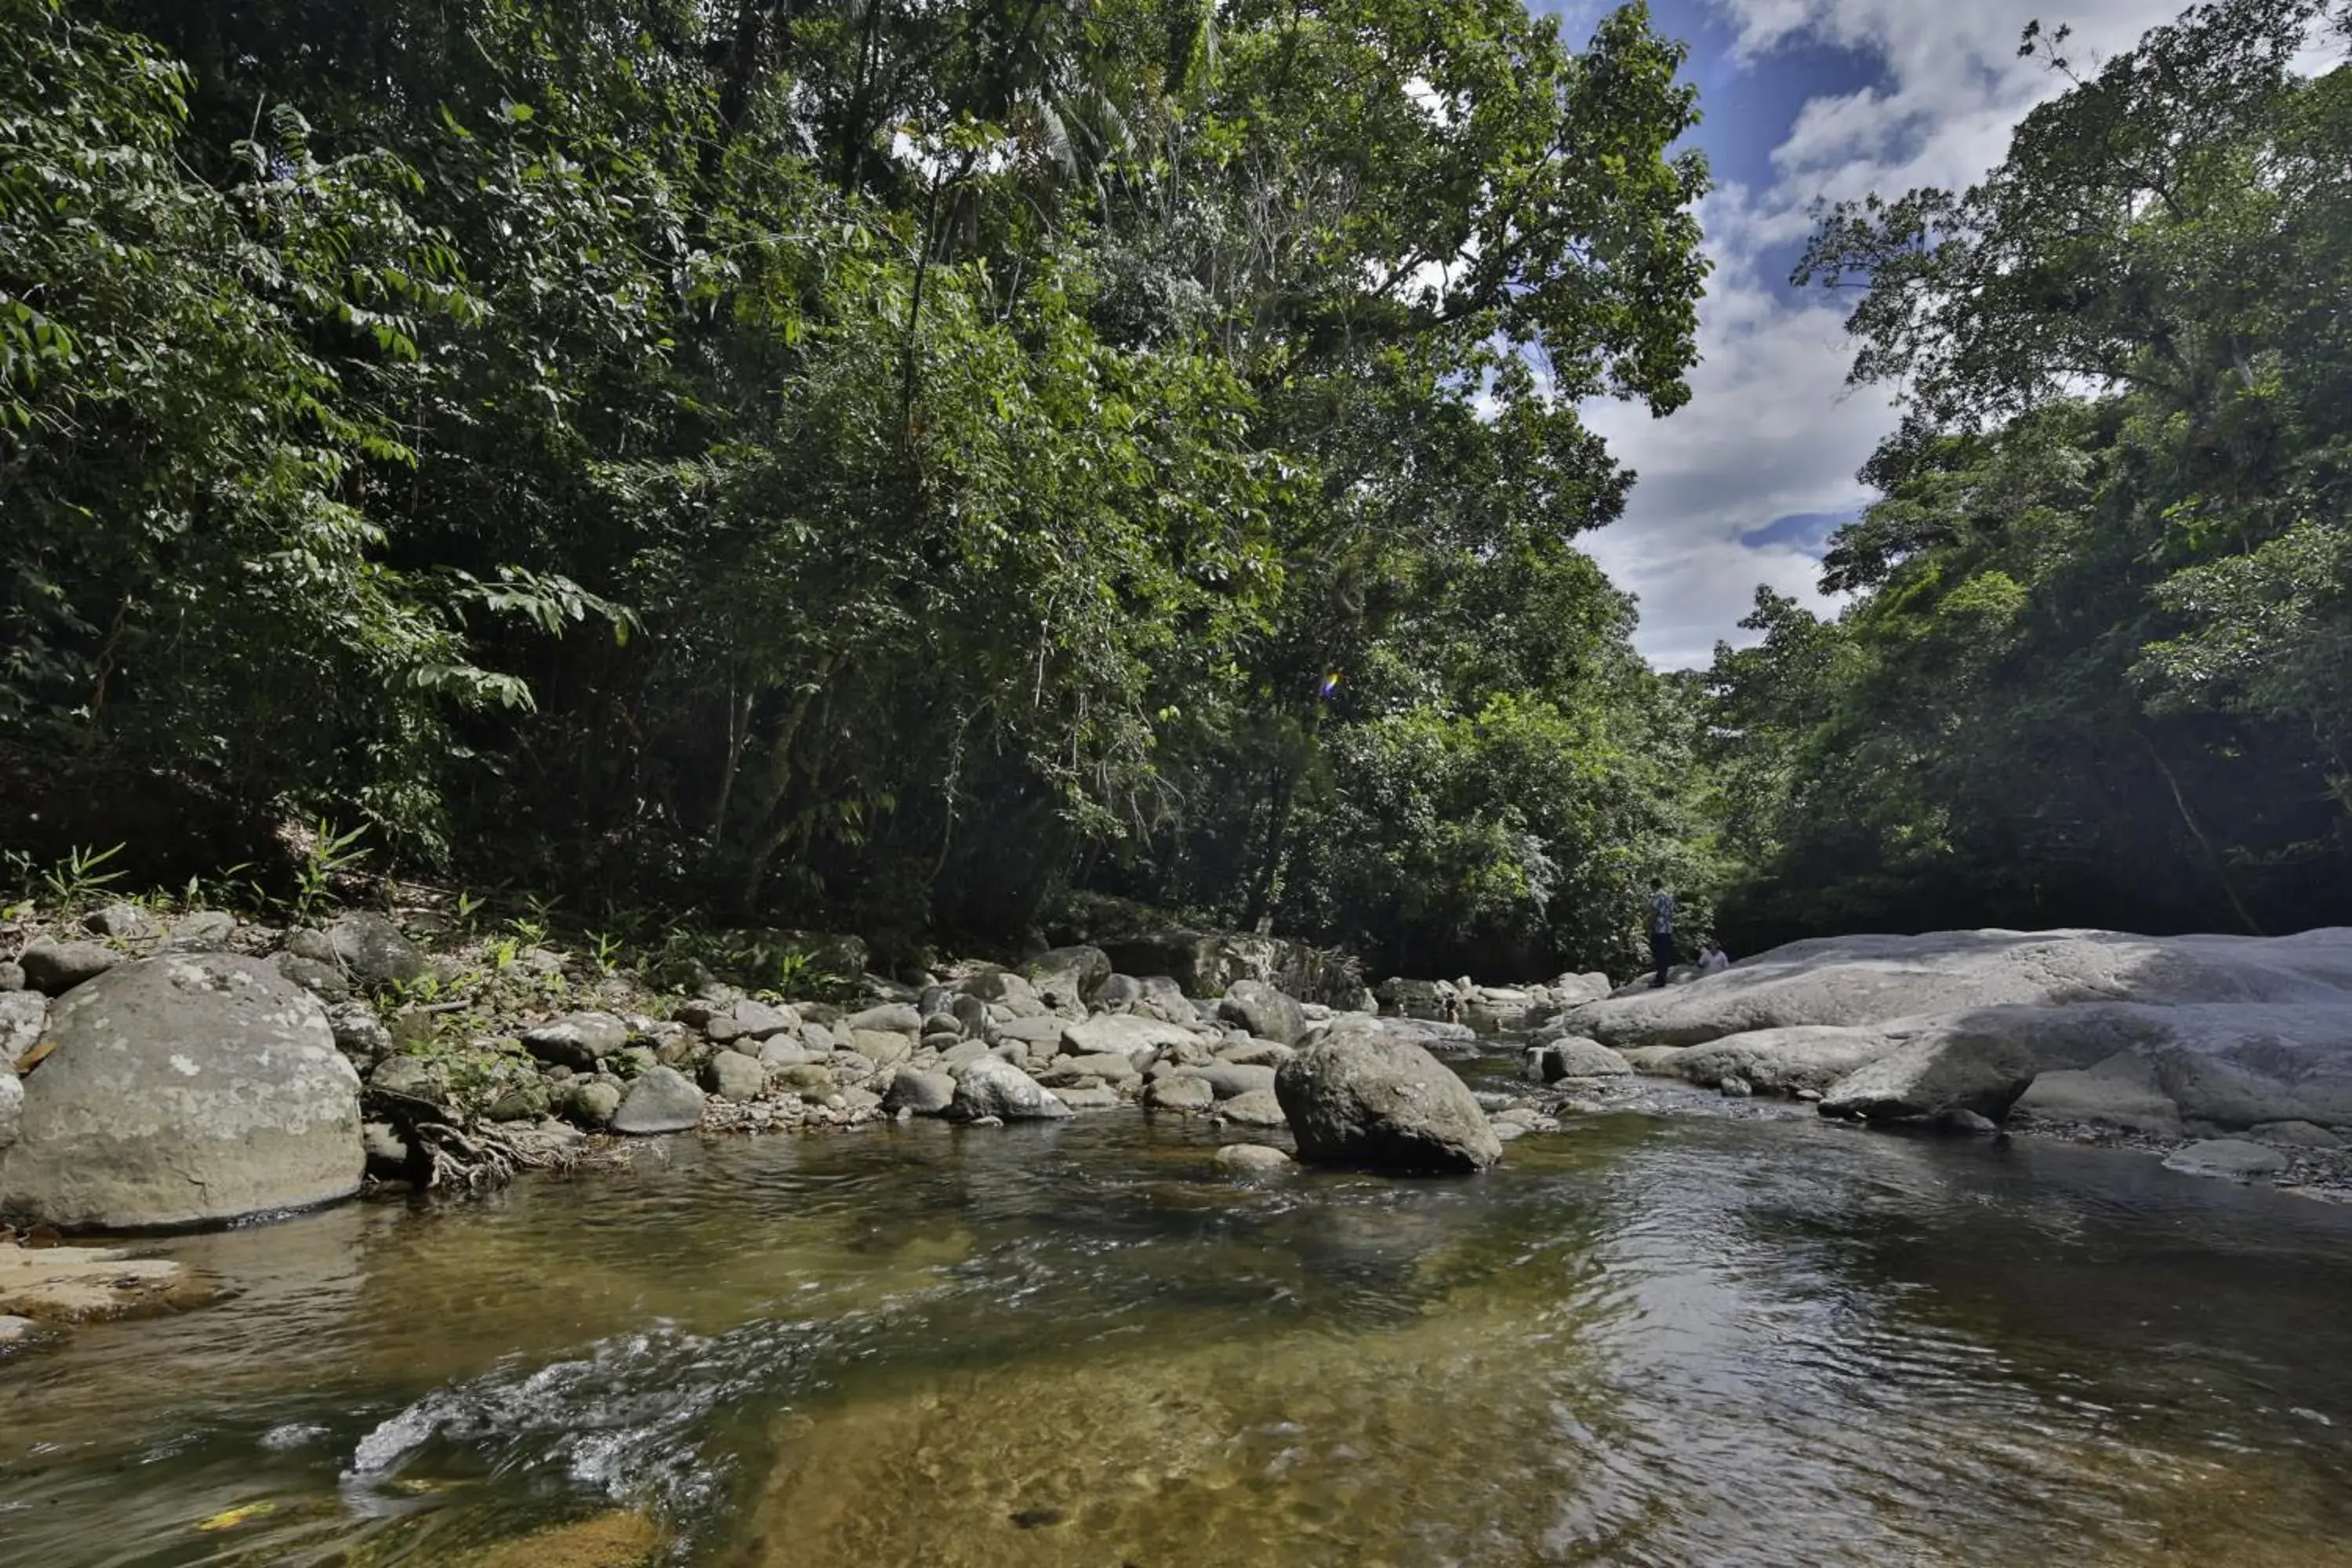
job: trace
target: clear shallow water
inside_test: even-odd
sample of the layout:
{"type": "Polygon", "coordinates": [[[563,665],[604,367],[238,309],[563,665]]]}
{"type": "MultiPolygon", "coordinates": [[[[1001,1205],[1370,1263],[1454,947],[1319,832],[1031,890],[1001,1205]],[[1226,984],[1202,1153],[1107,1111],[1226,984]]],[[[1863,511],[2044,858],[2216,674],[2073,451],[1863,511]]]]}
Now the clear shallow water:
{"type": "Polygon", "coordinates": [[[2063,1147],[1864,1135],[1800,1118],[1603,1117],[1517,1143],[1486,1178],[1413,1184],[1323,1173],[1245,1184],[1213,1172],[1211,1131],[1120,1112],[1049,1128],[962,1133],[932,1124],[841,1137],[672,1141],[630,1173],[528,1182],[492,1202],[424,1211],[363,1205],[163,1246],[236,1292],[229,1303],[163,1321],[88,1328],[63,1349],[0,1362],[0,1563],[458,1564],[492,1542],[620,1507],[652,1510],[682,1563],[743,1568],[843,1564],[2352,1564],[2352,1211],[2163,1173],[2152,1158],[2063,1147]],[[219,1510],[263,1502],[270,1510],[216,1533],[194,1528],[219,1510]]]}

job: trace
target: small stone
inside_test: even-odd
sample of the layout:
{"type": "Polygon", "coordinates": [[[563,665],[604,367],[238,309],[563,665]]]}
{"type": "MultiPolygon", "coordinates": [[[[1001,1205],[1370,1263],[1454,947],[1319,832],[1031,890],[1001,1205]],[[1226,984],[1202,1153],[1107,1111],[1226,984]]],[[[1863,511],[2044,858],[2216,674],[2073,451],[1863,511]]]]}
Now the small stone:
{"type": "Polygon", "coordinates": [[[97,934],[120,941],[133,942],[151,940],[163,935],[163,925],[150,912],[133,904],[120,902],[109,905],[89,916],[85,921],[85,928],[97,934]]]}
{"type": "Polygon", "coordinates": [[[392,1053],[394,1037],[371,1005],[363,1002],[346,1002],[328,1008],[328,1018],[337,1047],[362,1069],[392,1053]]]}
{"type": "Polygon", "coordinates": [[[349,979],[339,965],[316,960],[290,952],[281,952],[272,962],[282,976],[325,1002],[337,1003],[348,1000],[352,994],[349,979]]]}
{"type": "Polygon", "coordinates": [[[1754,1090],[1752,1084],[1745,1078],[1735,1074],[1724,1076],[1719,1081],[1718,1088],[1720,1095],[1730,1098],[1742,1098],[1753,1096],[1754,1090]]]}
{"type": "Polygon", "coordinates": [[[1280,1172],[1291,1168],[1295,1163],[1286,1152],[1267,1145],[1254,1143],[1231,1143],[1221,1146],[1213,1156],[1216,1164],[1228,1171],[1251,1173],[1280,1172]]]}
{"type": "Polygon", "coordinates": [[[233,915],[218,910],[199,910],[188,913],[173,921],[169,929],[170,944],[174,950],[192,952],[219,949],[235,937],[238,923],[233,915]]]}
{"type": "Polygon", "coordinates": [[[85,942],[57,942],[44,939],[27,945],[18,960],[29,987],[57,996],[110,970],[122,961],[122,955],[100,944],[85,942]]]}
{"type": "Polygon", "coordinates": [[[0,993],[22,992],[27,988],[28,981],[22,965],[13,961],[0,962],[0,993]]]}

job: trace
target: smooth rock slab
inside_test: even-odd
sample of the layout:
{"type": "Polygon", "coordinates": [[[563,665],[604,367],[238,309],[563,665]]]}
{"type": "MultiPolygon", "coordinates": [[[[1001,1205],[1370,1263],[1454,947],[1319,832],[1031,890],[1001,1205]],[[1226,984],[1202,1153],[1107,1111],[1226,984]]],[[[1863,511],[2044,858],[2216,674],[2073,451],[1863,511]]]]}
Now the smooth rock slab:
{"type": "Polygon", "coordinates": [[[2273,1148],[2241,1140],[2226,1139],[2195,1142],[2173,1152],[2163,1163],[2168,1169],[2187,1173],[2244,1180],[2282,1173],[2289,1167],[2289,1159],[2273,1148]]]}
{"type": "Polygon", "coordinates": [[[700,1124],[706,1099],[702,1091],[673,1068],[656,1066],[643,1072],[627,1089],[610,1123],[613,1131],[635,1135],[647,1135],[689,1131],[700,1124]]]}
{"type": "Polygon", "coordinates": [[[1824,1095],[1818,1107],[1822,1114],[1879,1121],[1937,1116],[1965,1110],[1999,1123],[2032,1082],[2038,1070],[2033,1050],[2008,1029],[1979,1030],[1952,1020],[1912,1040],[1838,1081],[1824,1095]]]}
{"type": "Polygon", "coordinates": [[[57,1047],[26,1081],[20,1138],[0,1162],[0,1211],[67,1229],[184,1226],[331,1202],[357,1192],[362,1173],[357,1073],[338,1048],[320,1005],[259,961],[226,954],[166,955],[121,965],[69,992],[55,1005],[48,1032],[57,1047]]]}
{"type": "Polygon", "coordinates": [[[169,1259],[136,1258],[121,1249],[72,1247],[34,1248],[0,1244],[0,1312],[44,1322],[69,1322],[108,1318],[163,1305],[186,1282],[184,1266],[169,1259]]]}

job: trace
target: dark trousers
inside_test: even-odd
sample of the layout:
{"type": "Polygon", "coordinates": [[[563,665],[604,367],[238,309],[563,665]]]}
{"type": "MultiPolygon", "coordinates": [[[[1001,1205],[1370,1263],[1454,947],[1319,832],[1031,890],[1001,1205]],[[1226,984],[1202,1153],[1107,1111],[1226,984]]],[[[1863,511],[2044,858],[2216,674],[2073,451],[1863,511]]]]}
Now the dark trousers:
{"type": "Polygon", "coordinates": [[[1672,931],[1652,931],[1651,936],[1652,953],[1655,970],[1654,988],[1663,988],[1666,984],[1669,970],[1674,962],[1675,954],[1674,937],[1672,931]]]}

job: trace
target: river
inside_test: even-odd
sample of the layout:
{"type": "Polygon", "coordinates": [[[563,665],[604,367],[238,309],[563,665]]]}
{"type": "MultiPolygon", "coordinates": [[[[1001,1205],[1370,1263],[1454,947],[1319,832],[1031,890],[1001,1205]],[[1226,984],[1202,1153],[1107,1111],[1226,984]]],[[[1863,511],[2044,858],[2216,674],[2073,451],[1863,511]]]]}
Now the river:
{"type": "Polygon", "coordinates": [[[1210,1128],[1118,1111],[1054,1126],[964,1131],[929,1122],[843,1136],[666,1140],[626,1173],[531,1180],[477,1203],[360,1205],[155,1245],[220,1280],[230,1299],[168,1320],[85,1328],[64,1347],[0,1362],[0,1563],[455,1565],[525,1531],[628,1509],[659,1521],[670,1562],[749,1568],[901,1564],[1280,1565],[1743,1564],[2352,1564],[2352,1210],[2166,1173],[2152,1157],[2024,1141],[1945,1140],[1847,1131],[1777,1105],[1691,1099],[1685,1114],[1607,1114],[1517,1142],[1486,1177],[1414,1184],[1328,1173],[1237,1182],[1213,1173],[1210,1128]]]}

